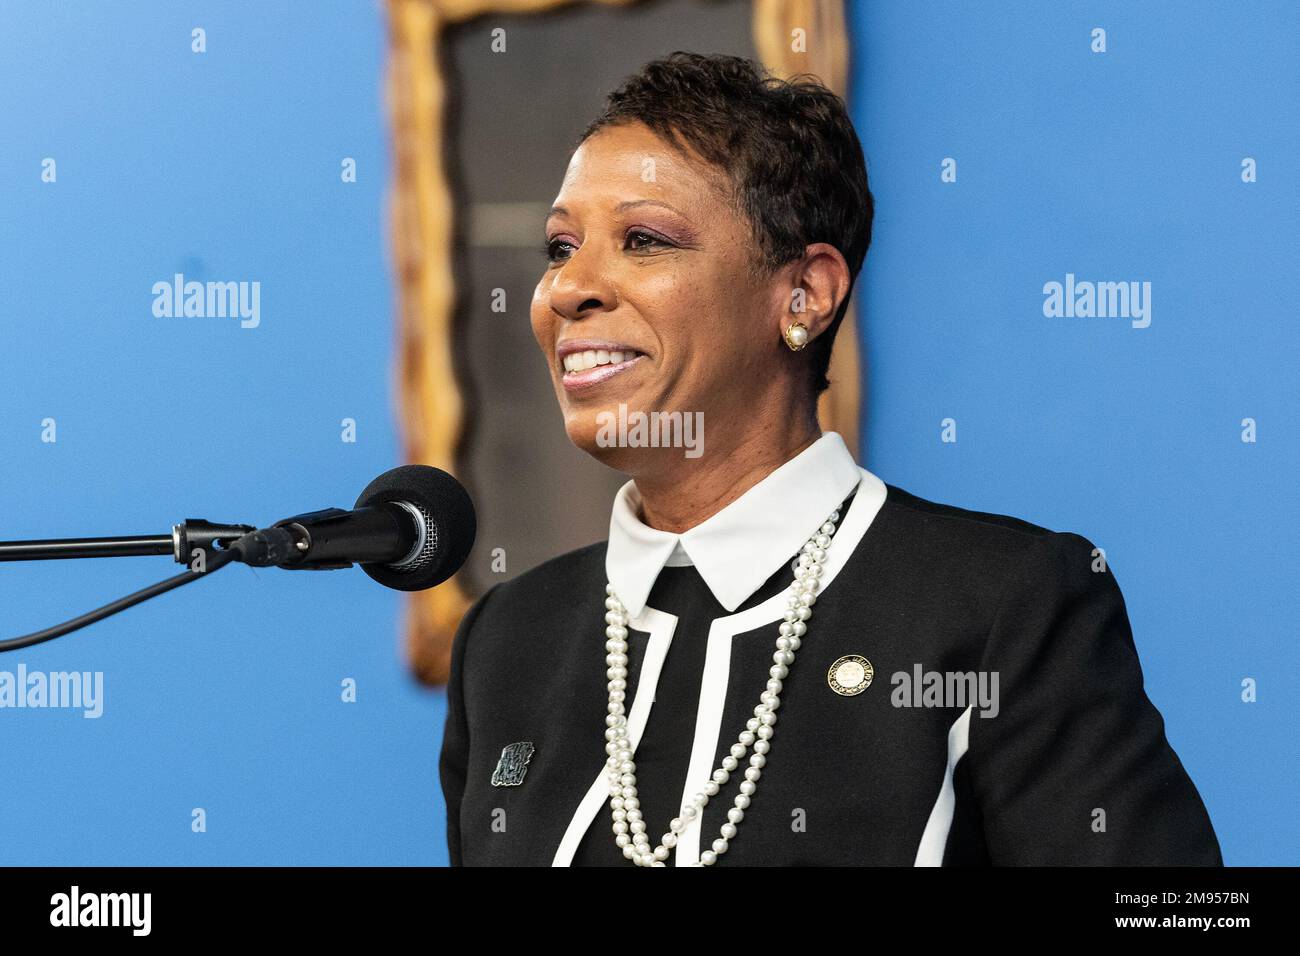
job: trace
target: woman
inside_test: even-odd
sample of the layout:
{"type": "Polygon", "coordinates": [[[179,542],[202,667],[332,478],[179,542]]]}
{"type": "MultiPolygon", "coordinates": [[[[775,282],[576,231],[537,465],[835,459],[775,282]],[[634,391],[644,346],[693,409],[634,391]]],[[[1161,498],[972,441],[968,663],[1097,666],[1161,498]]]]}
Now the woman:
{"type": "Polygon", "coordinates": [[[1219,847],[1199,795],[1164,737],[1162,718],[1146,697],[1121,594],[1086,538],[920,499],[858,467],[838,434],[820,432],[816,412],[833,342],[870,240],[873,204],[860,145],[840,99],[815,82],[780,83],[740,58],[679,54],[651,63],[614,93],[575,151],[545,228],[548,263],[531,304],[532,327],[551,372],[569,439],[630,479],[614,500],[608,541],[557,558],[488,592],[467,614],[455,640],[441,768],[453,865],[1221,864],[1219,847]]]}

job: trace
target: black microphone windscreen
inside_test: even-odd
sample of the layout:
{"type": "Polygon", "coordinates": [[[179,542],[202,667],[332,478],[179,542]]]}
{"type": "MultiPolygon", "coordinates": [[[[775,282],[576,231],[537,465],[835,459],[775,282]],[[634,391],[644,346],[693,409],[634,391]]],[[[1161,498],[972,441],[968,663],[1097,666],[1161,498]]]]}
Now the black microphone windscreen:
{"type": "Polygon", "coordinates": [[[371,482],[362,492],[355,505],[358,509],[388,503],[405,503],[422,512],[428,532],[425,545],[420,554],[402,565],[362,564],[362,568],[371,578],[388,587],[405,591],[423,590],[441,583],[453,575],[467,559],[475,539],[477,522],[472,501],[463,486],[445,471],[426,465],[405,465],[388,471],[371,482]]]}

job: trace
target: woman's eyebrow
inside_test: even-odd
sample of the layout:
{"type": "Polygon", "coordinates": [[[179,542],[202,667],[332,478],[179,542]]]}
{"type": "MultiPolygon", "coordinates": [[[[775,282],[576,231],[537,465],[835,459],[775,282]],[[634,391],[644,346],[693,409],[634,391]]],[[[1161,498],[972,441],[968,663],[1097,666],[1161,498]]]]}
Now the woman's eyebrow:
{"type": "MultiPolygon", "coordinates": [[[[641,199],[637,200],[628,200],[621,202],[615,207],[615,211],[620,213],[633,208],[649,205],[659,206],[667,209],[685,219],[691,219],[687,215],[668,203],[659,200],[649,199],[641,199]]],[[[544,221],[548,221],[555,216],[567,216],[570,212],[565,206],[552,206],[544,221]]]]}
{"type": "Polygon", "coordinates": [[[653,205],[665,208],[685,219],[691,218],[666,202],[652,199],[641,199],[639,200],[630,200],[619,203],[615,208],[617,212],[622,212],[628,209],[648,205],[653,205]]]}

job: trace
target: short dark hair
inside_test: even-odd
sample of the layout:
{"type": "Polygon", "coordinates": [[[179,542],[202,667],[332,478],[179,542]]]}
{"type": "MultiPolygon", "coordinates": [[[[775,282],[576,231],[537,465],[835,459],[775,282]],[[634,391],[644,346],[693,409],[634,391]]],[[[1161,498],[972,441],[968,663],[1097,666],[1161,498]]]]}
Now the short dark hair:
{"type": "Polygon", "coordinates": [[[679,51],[650,62],[608,95],[604,112],[581,133],[579,143],[604,128],[638,120],[685,154],[683,142],[705,159],[725,171],[731,181],[735,200],[750,222],[761,249],[761,265],[770,271],[802,255],[807,244],[824,241],[839,250],[850,268],[850,286],[829,328],[810,348],[813,396],[825,390],[832,346],[870,242],[874,208],[862,148],[842,99],[812,76],[800,75],[787,81],[770,75],[750,59],[720,54],[704,55],[679,51]]]}

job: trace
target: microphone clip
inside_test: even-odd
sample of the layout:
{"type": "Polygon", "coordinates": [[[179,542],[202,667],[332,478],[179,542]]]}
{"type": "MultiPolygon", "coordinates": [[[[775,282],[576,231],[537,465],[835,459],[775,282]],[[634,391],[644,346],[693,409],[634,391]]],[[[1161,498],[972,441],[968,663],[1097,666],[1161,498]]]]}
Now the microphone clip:
{"type": "Polygon", "coordinates": [[[202,519],[188,519],[172,527],[173,558],[176,563],[188,566],[193,559],[195,550],[201,550],[209,561],[219,550],[224,550],[237,539],[257,529],[253,525],[215,523],[202,519]]]}

